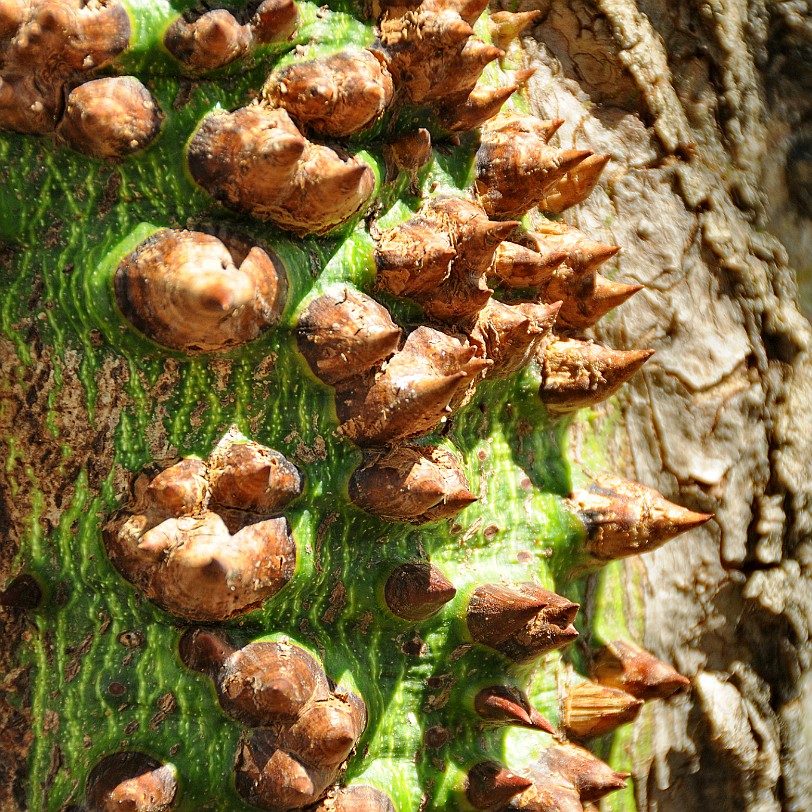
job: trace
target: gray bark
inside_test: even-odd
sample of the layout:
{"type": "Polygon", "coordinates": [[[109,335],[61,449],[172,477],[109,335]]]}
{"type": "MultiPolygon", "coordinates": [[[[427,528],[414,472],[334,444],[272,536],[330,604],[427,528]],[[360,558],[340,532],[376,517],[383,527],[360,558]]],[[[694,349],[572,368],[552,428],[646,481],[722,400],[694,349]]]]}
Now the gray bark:
{"type": "Polygon", "coordinates": [[[812,190],[809,179],[812,132],[812,10],[807,2],[719,0],[671,3],[661,0],[554,0],[535,5],[545,13],[524,45],[529,62],[538,68],[531,82],[535,113],[568,121],[559,132],[561,144],[613,153],[601,189],[566,218],[592,236],[622,245],[616,278],[648,286],[601,326],[596,336],[617,347],[655,347],[657,354],[623,396],[624,427],[617,454],[627,453],[627,473],[683,505],[717,514],[714,523],[629,565],[641,568],[646,586],[646,645],[694,679],[691,696],[652,707],[653,744],[638,751],[635,775],[639,809],[681,812],[697,809],[804,812],[812,809],[811,541],[812,377],[810,324],[798,310],[798,291],[791,260],[808,273],[812,240],[812,190]]]}

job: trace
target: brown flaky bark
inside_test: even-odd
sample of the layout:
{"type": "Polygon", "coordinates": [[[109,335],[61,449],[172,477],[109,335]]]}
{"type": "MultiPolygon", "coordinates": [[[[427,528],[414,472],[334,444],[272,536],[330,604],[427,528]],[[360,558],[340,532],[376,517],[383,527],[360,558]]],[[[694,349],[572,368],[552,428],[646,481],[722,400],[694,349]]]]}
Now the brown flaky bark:
{"type": "Polygon", "coordinates": [[[669,545],[631,564],[646,585],[646,645],[693,678],[692,694],[650,712],[654,743],[639,743],[635,773],[639,809],[676,811],[699,810],[812,810],[811,542],[812,376],[809,323],[799,312],[790,256],[800,268],[812,231],[809,178],[810,69],[807,58],[812,48],[812,7],[805,1],[746,0],[555,0],[533,4],[544,12],[524,44],[527,61],[538,68],[530,84],[536,113],[568,121],[559,133],[562,148],[590,147],[613,155],[598,192],[567,218],[602,241],[623,246],[616,279],[647,286],[600,329],[600,336],[617,346],[651,346],[658,352],[623,396],[625,429],[616,452],[627,455],[629,474],[683,504],[717,516],[685,541],[669,545]]]}

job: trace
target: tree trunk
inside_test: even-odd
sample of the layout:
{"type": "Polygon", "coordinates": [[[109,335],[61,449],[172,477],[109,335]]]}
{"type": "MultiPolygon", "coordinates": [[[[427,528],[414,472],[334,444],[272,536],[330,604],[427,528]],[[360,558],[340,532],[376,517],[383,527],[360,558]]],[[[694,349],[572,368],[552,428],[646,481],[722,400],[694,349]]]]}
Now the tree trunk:
{"type": "MultiPolygon", "coordinates": [[[[770,0],[667,3],[663,0],[554,0],[518,8],[541,8],[543,15],[510,56],[537,69],[529,85],[535,113],[567,120],[558,134],[563,147],[586,147],[613,155],[599,190],[567,219],[594,237],[623,246],[616,278],[643,283],[647,288],[601,325],[596,335],[614,346],[655,348],[658,354],[621,396],[602,411],[609,418],[620,408],[624,418],[616,439],[616,470],[626,461],[628,474],[688,507],[715,513],[716,520],[691,536],[625,565],[646,584],[645,645],[694,680],[691,695],[647,709],[636,745],[634,775],[638,809],[681,812],[699,809],[802,812],[812,809],[811,543],[812,375],[809,353],[812,330],[798,308],[798,292],[790,261],[807,264],[812,237],[812,204],[809,187],[812,99],[807,55],[812,47],[812,17],[807,3],[770,0]]],[[[112,466],[108,436],[93,427],[117,423],[128,399],[137,395],[124,361],[102,370],[109,389],[98,393],[94,421],[81,423],[82,358],[69,356],[59,378],[38,339],[37,315],[46,296],[34,289],[28,331],[32,362],[17,378],[17,348],[4,339],[1,426],[17,436],[17,448],[38,448],[25,473],[16,469],[14,448],[0,467],[0,583],[5,582],[30,517],[15,504],[34,504],[43,532],[55,528],[77,472],[86,469],[88,491],[99,490],[112,466]],[[58,387],[62,404],[80,403],[76,411],[50,412],[49,397],[58,387]],[[68,462],[61,461],[60,431],[77,438],[68,462]]],[[[17,697],[13,703],[0,698],[0,750],[19,757],[0,760],[0,810],[25,809],[25,755],[32,736],[24,671],[14,669],[13,645],[0,651],[4,691],[17,697]]],[[[29,634],[22,614],[0,609],[0,640],[17,641],[29,634]]],[[[163,435],[148,440],[158,455],[172,444],[163,435]]],[[[169,368],[159,384],[166,391],[180,384],[169,368]]],[[[571,443],[577,460],[582,434],[576,428],[571,443]]]]}
{"type": "Polygon", "coordinates": [[[653,710],[651,754],[639,753],[635,786],[640,810],[807,810],[812,808],[812,677],[810,671],[812,488],[810,484],[812,397],[809,323],[798,313],[796,281],[787,254],[808,272],[812,226],[809,191],[810,72],[807,58],[812,42],[812,17],[807,3],[761,2],[664,2],[660,0],[552,0],[525,46],[529,63],[538,68],[531,85],[538,114],[566,118],[561,143],[613,153],[603,190],[582,204],[575,224],[622,247],[618,277],[647,287],[598,332],[615,345],[654,347],[658,354],[624,393],[622,449],[629,453],[629,473],[681,503],[716,514],[716,519],[685,542],[665,547],[628,565],[641,568],[648,587],[645,607],[646,645],[694,678],[691,697],[653,710]]]}

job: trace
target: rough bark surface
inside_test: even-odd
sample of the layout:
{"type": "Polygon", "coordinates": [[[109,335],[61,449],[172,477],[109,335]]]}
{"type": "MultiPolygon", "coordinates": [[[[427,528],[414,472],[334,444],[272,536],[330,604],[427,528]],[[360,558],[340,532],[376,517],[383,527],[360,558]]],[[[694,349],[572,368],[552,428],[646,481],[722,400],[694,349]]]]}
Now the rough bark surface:
{"type": "Polygon", "coordinates": [[[613,154],[600,194],[594,194],[570,219],[593,236],[623,246],[618,279],[648,286],[598,330],[613,345],[654,347],[658,353],[625,393],[624,428],[630,474],[685,506],[716,513],[716,520],[687,539],[634,561],[649,586],[645,605],[646,645],[693,678],[692,695],[652,710],[653,746],[647,755],[641,748],[635,773],[639,809],[684,812],[701,809],[802,812],[812,808],[812,679],[810,675],[812,611],[810,479],[812,399],[809,322],[800,314],[791,257],[802,271],[811,230],[808,179],[809,66],[812,23],[809,3],[731,0],[668,3],[663,0],[555,0],[535,5],[544,12],[525,47],[528,61],[538,68],[531,84],[536,113],[567,120],[559,135],[564,148],[589,146],[613,154]]]}

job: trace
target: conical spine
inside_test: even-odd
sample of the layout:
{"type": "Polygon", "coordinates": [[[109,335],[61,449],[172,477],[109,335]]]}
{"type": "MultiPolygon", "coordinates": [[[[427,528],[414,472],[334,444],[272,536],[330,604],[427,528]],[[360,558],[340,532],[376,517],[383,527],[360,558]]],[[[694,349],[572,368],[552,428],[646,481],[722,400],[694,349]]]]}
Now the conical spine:
{"type": "MultiPolygon", "coordinates": [[[[557,323],[561,330],[579,330],[591,327],[605,315],[628,300],[633,295],[643,289],[643,285],[628,285],[610,280],[599,274],[595,274],[590,278],[585,279],[580,286],[576,282],[574,294],[563,300],[557,323]]],[[[558,292],[552,284],[545,297],[554,297],[558,292]]]]}
{"type": "Polygon", "coordinates": [[[365,49],[343,51],[328,57],[308,62],[297,62],[274,72],[267,79],[262,91],[263,100],[272,106],[284,107],[299,126],[325,137],[349,137],[369,127],[383,115],[393,100],[394,89],[392,79],[381,58],[365,49]]]}
{"type": "Polygon", "coordinates": [[[578,489],[571,496],[569,501],[586,526],[588,553],[595,558],[601,560],[621,558],[652,550],[681,534],[700,526],[712,518],[711,514],[695,512],[668,501],[655,489],[611,475],[597,475],[588,489],[578,489]]]}
{"type": "Polygon", "coordinates": [[[396,521],[408,521],[416,524],[453,516],[477,499],[469,490],[465,474],[457,457],[444,449],[428,446],[401,445],[384,455],[373,454],[354,472],[349,485],[350,498],[358,507],[383,518],[396,521]]]}
{"type": "Polygon", "coordinates": [[[666,698],[689,687],[690,680],[677,672],[674,668],[641,647],[629,641],[615,640],[606,645],[599,653],[592,670],[593,678],[601,684],[617,688],[645,701],[660,698],[666,698]]]}
{"type": "Polygon", "coordinates": [[[313,300],[301,314],[297,325],[298,345],[315,375],[328,385],[336,385],[370,371],[396,351],[401,337],[401,330],[393,321],[385,308],[369,296],[346,287],[339,287],[313,300]]]}
{"type": "Polygon", "coordinates": [[[544,346],[540,354],[542,382],[538,393],[550,413],[558,415],[596,404],[610,397],[639,370],[653,354],[653,350],[618,351],[587,341],[576,339],[553,339],[544,346]]]}
{"type": "Polygon", "coordinates": [[[456,591],[453,585],[439,569],[426,562],[401,564],[392,571],[385,584],[384,595],[387,606],[392,613],[401,618],[412,622],[424,620],[439,612],[443,606],[454,598],[456,591]]]}
{"type": "Polygon", "coordinates": [[[516,774],[495,762],[482,762],[469,769],[467,782],[466,797],[471,806],[478,810],[496,810],[506,805],[516,796],[531,786],[532,782],[526,778],[516,774]]]}
{"type": "Polygon", "coordinates": [[[642,701],[620,690],[586,681],[571,687],[565,698],[562,716],[562,724],[567,733],[574,738],[583,739],[606,735],[622,725],[634,721],[643,705],[642,701]]]}
{"type": "Polygon", "coordinates": [[[534,708],[530,704],[526,696],[519,690],[509,686],[496,685],[482,689],[476,696],[474,702],[474,708],[481,717],[488,721],[537,729],[550,734],[554,734],[555,730],[549,722],[534,708]]]}
{"type": "Polygon", "coordinates": [[[557,182],[553,191],[546,196],[540,207],[545,212],[557,214],[587,199],[596,186],[601,174],[611,158],[609,154],[594,154],[584,160],[557,182]]]}
{"type": "Polygon", "coordinates": [[[516,662],[526,662],[545,652],[568,645],[579,635],[572,625],[579,606],[567,599],[531,583],[507,587],[491,584],[478,587],[471,596],[467,611],[467,627],[474,641],[498,650],[516,662]]]}

